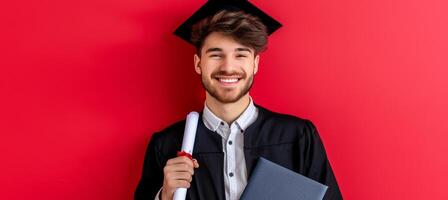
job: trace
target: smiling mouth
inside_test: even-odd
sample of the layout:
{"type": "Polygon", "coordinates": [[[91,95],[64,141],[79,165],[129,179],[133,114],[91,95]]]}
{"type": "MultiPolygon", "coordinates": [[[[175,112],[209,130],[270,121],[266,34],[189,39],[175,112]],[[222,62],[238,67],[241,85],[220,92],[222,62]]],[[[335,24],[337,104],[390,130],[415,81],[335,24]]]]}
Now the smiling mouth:
{"type": "Polygon", "coordinates": [[[241,78],[234,77],[226,78],[220,77],[216,77],[215,80],[217,80],[221,85],[228,86],[232,86],[237,84],[241,78]]]}
{"type": "Polygon", "coordinates": [[[236,78],[222,78],[218,79],[220,82],[229,83],[234,83],[238,81],[240,79],[236,78]]]}

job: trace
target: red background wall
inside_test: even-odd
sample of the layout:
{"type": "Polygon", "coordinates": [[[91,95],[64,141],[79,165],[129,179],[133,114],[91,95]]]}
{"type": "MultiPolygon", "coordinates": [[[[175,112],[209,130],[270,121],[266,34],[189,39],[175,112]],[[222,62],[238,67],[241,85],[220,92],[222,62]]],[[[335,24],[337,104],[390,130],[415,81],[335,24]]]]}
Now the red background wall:
{"type": "MultiPolygon", "coordinates": [[[[171,34],[176,27],[206,1],[200,0],[191,1],[177,0],[89,0],[67,1],[50,0],[42,1],[19,0],[4,2],[0,7],[0,59],[0,199],[68,199],[130,199],[139,178],[145,148],[152,133],[183,117],[191,110],[201,110],[203,103],[202,88],[193,70],[193,48],[171,34]]],[[[276,111],[288,113],[310,119],[318,126],[345,199],[382,200],[410,199],[448,199],[445,187],[448,176],[447,145],[448,124],[445,120],[448,113],[448,36],[448,2],[441,0],[395,0],[293,1],[253,0],[252,2],[282,22],[285,26],[270,38],[270,46],[262,56],[261,67],[251,94],[257,103],[276,111]]]]}

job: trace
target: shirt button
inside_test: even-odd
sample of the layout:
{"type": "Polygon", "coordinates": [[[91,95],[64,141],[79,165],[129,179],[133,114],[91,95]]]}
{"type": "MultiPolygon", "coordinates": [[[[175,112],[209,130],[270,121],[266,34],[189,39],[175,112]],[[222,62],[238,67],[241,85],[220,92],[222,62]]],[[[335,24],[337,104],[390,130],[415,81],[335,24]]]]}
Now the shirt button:
{"type": "Polygon", "coordinates": [[[224,125],[224,122],[219,123],[222,125],[224,125]]]}
{"type": "Polygon", "coordinates": [[[233,143],[231,140],[227,143],[230,145],[234,144],[233,143]]]}
{"type": "Polygon", "coordinates": [[[231,172],[229,174],[230,177],[233,177],[234,174],[231,172]]]}
{"type": "Polygon", "coordinates": [[[245,131],[241,129],[240,132],[243,133],[245,131]]]}

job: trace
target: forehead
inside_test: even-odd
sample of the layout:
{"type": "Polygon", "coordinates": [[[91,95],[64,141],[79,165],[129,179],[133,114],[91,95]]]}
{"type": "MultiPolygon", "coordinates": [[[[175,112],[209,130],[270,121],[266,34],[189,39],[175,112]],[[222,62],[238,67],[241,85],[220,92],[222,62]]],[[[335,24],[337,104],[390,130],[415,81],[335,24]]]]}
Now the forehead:
{"type": "Polygon", "coordinates": [[[203,53],[208,50],[206,49],[214,48],[218,48],[222,49],[222,51],[226,52],[235,51],[240,48],[249,48],[253,53],[253,49],[241,44],[242,43],[237,42],[232,36],[217,32],[214,32],[210,34],[205,38],[202,48],[202,53],[203,53]]]}

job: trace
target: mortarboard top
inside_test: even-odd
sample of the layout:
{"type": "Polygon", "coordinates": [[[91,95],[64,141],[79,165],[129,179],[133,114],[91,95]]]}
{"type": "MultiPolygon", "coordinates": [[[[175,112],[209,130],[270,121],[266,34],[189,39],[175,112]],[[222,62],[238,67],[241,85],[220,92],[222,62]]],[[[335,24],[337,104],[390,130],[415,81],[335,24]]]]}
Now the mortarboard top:
{"type": "Polygon", "coordinates": [[[204,5],[175,30],[174,34],[178,36],[192,45],[191,36],[192,26],[196,23],[205,18],[213,15],[222,10],[238,11],[242,11],[248,14],[258,17],[261,21],[266,27],[269,35],[274,32],[282,26],[280,23],[252,4],[246,0],[208,0],[204,5]]]}

